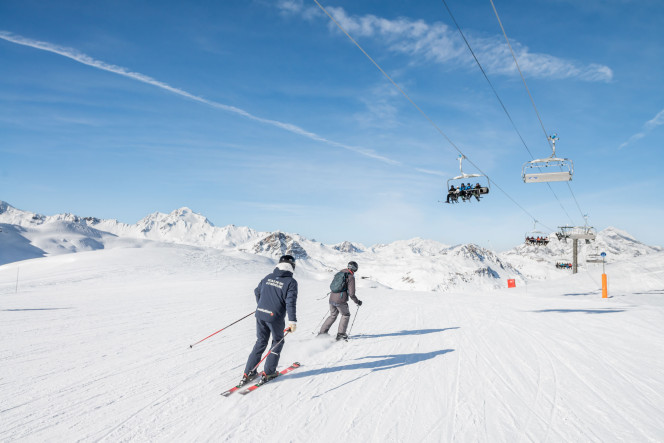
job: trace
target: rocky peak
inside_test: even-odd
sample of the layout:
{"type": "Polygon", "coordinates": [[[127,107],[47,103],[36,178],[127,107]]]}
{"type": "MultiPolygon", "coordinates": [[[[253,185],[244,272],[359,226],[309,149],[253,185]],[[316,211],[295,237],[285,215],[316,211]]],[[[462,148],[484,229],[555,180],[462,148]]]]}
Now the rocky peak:
{"type": "Polygon", "coordinates": [[[288,253],[297,259],[307,259],[309,257],[306,251],[292,236],[279,232],[275,232],[260,240],[253,246],[253,252],[259,254],[268,255],[276,258],[288,253]]]}
{"type": "Polygon", "coordinates": [[[333,250],[334,249],[341,252],[348,253],[357,253],[362,252],[362,250],[354,245],[354,244],[348,241],[344,241],[344,242],[338,245],[333,246],[333,250]]]}

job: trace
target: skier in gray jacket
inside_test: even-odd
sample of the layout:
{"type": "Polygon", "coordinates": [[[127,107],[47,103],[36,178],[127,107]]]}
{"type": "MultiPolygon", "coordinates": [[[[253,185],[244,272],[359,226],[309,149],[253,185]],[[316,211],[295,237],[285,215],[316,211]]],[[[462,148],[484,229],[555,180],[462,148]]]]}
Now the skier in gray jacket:
{"type": "Polygon", "coordinates": [[[346,331],[350,318],[350,311],[348,305],[348,298],[352,299],[358,306],[362,306],[362,301],[357,298],[355,294],[355,279],[354,274],[358,269],[358,264],[354,261],[350,261],[347,266],[342,272],[346,273],[347,290],[340,292],[331,292],[329,297],[330,311],[330,316],[326,319],[321,328],[319,335],[323,334],[327,334],[333,324],[336,320],[339,313],[341,313],[341,317],[336,338],[338,340],[348,338],[346,331]]]}

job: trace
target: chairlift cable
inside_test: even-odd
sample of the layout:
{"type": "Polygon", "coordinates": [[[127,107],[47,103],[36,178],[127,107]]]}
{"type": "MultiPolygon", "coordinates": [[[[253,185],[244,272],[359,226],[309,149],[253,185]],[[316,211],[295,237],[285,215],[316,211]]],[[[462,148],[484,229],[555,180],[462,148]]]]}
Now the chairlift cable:
{"type": "MultiPolygon", "coordinates": [[[[518,63],[516,56],[498,13],[493,0],[489,0],[507,43],[516,66],[529,97],[542,129],[549,145],[553,150],[553,146],[544,125],[539,112],[534,101],[534,99],[529,89],[523,74],[518,63]]],[[[578,208],[583,218],[583,212],[580,207],[569,182],[568,187],[578,208]]]]}
{"type": "Polygon", "coordinates": [[[448,142],[459,154],[464,156],[468,161],[474,167],[491,182],[518,207],[532,219],[535,220],[534,216],[522,206],[493,180],[468,157],[457,146],[442,130],[413,100],[391,77],[362,47],[346,30],[327,10],[318,0],[313,0],[318,6],[328,17],[351,41],[393,85],[419,112],[448,142]]]}
{"type": "MultiPolygon", "coordinates": [[[[575,202],[578,209],[582,216],[582,217],[586,218],[585,217],[578,202],[569,182],[567,182],[570,192],[575,202]]],[[[587,220],[586,221],[587,223],[587,220]]]]}
{"type": "Polygon", "coordinates": [[[447,0],[442,0],[451,18],[470,52],[497,99],[525,148],[533,159],[535,159],[533,155],[515,124],[512,118],[489,78],[465,36],[451,11],[446,1],[447,0]]]}
{"type": "Polygon", "coordinates": [[[553,148],[547,132],[528,86],[519,65],[515,54],[509,39],[504,28],[495,6],[493,0],[490,0],[492,6],[497,19],[504,36],[506,40],[512,56],[523,83],[530,99],[545,136],[550,147],[553,148]]]}
{"type": "MultiPolygon", "coordinates": [[[[447,0],[442,0],[450,16],[476,63],[493,92],[496,97],[523,145],[533,160],[536,159],[530,150],[503,102],[489,78],[487,74],[465,36],[447,3],[447,0]]],[[[553,189],[550,183],[547,183],[547,185],[561,207],[561,208],[573,224],[573,220],[553,189]]]]}

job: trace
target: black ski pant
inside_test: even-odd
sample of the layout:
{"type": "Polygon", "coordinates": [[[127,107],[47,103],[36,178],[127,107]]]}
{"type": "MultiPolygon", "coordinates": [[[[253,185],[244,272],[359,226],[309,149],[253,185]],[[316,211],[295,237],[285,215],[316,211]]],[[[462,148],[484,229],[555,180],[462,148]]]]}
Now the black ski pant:
{"type": "Polygon", "coordinates": [[[330,303],[330,316],[326,319],[321,328],[320,333],[328,333],[331,327],[336,320],[339,313],[341,313],[341,317],[338,329],[338,333],[342,333],[345,334],[347,329],[350,317],[350,312],[349,308],[348,303],[330,303]]]}
{"type": "MultiPolygon", "coordinates": [[[[256,317],[256,328],[257,340],[247,362],[245,369],[245,374],[248,374],[260,361],[264,352],[267,347],[270,336],[272,336],[272,347],[284,338],[285,318],[276,318],[269,322],[256,317]]],[[[265,361],[264,370],[265,374],[271,374],[275,372],[279,361],[281,349],[283,348],[284,342],[282,341],[279,345],[275,347],[265,361]]]]}

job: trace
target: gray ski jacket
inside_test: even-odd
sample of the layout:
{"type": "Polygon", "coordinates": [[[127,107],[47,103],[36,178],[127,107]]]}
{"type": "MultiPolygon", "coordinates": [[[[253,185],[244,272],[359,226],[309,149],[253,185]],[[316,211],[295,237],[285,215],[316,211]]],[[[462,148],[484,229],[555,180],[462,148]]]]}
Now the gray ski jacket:
{"type": "Polygon", "coordinates": [[[347,303],[350,297],[355,303],[359,302],[355,294],[355,278],[352,271],[346,268],[343,272],[347,273],[347,290],[340,293],[330,292],[329,302],[330,304],[337,305],[347,303]]]}

